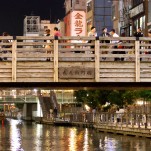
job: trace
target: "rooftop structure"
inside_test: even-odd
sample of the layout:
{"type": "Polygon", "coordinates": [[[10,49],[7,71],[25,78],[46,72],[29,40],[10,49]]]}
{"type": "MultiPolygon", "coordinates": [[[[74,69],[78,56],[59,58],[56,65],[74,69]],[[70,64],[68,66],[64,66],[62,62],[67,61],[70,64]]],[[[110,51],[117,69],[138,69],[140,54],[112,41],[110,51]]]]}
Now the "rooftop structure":
{"type": "Polygon", "coordinates": [[[24,33],[25,37],[26,35],[30,35],[39,34],[40,30],[40,16],[26,16],[24,20],[24,33]]]}

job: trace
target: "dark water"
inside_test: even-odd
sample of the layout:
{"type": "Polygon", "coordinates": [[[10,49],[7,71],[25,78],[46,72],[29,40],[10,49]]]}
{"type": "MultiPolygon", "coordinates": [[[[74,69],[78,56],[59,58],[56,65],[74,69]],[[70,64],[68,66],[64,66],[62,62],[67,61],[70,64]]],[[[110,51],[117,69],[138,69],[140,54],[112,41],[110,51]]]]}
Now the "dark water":
{"type": "Polygon", "coordinates": [[[32,123],[22,122],[24,121],[13,120],[7,119],[9,120],[5,123],[5,127],[0,124],[0,151],[151,151],[151,139],[140,138],[127,136],[109,134],[97,132],[94,130],[85,128],[67,127],[57,127],[49,125],[44,125],[32,123]]]}

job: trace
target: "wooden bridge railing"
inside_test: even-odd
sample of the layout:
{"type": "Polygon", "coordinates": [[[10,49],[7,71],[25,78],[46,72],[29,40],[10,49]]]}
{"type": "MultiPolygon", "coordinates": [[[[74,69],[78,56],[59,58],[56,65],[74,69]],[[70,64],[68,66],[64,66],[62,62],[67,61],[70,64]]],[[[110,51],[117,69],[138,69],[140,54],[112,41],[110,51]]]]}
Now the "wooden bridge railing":
{"type": "Polygon", "coordinates": [[[150,45],[151,38],[144,37],[138,40],[134,37],[106,38],[100,37],[95,38],[91,37],[62,37],[58,39],[54,39],[54,37],[32,37],[18,36],[14,37],[10,36],[7,37],[0,37],[0,82],[147,82],[151,81],[151,43],[150,45]],[[109,43],[105,43],[108,41],[109,43]]]}

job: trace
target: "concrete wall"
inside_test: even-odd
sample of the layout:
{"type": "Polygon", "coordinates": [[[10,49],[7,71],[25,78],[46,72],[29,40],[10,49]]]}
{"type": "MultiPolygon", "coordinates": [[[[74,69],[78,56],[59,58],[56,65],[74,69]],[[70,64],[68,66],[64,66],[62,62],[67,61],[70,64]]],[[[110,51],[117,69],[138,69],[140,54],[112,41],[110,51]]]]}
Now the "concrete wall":
{"type": "Polygon", "coordinates": [[[29,103],[31,104],[24,104],[23,111],[23,119],[28,120],[33,120],[34,119],[33,114],[33,112],[37,111],[37,104],[33,104],[29,103]]]}

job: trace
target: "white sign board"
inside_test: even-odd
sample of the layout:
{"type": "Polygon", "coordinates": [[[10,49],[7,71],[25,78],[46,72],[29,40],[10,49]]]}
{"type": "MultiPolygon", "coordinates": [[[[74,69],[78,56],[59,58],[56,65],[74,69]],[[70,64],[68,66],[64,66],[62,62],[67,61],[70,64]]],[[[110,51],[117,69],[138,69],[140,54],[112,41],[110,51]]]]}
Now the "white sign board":
{"type": "Polygon", "coordinates": [[[71,36],[79,36],[77,35],[81,36],[85,36],[86,34],[86,13],[83,11],[75,11],[71,12],[71,36]]]}

